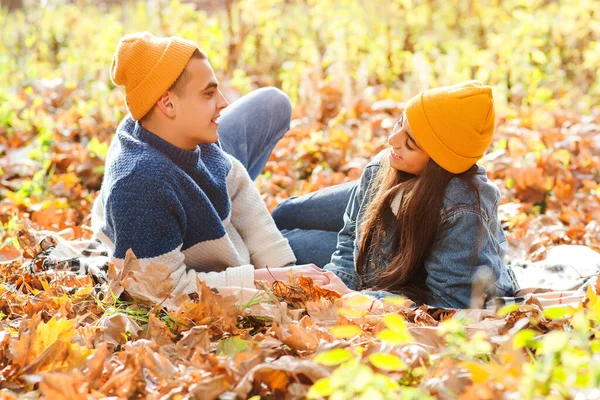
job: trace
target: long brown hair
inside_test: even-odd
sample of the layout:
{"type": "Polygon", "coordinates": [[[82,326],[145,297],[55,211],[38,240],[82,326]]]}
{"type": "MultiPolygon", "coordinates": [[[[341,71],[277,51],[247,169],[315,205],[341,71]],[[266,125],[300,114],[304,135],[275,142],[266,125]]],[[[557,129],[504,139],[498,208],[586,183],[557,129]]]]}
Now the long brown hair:
{"type": "Polygon", "coordinates": [[[359,228],[361,235],[357,258],[357,270],[360,276],[364,276],[367,262],[374,260],[371,256],[380,254],[382,241],[386,234],[384,216],[390,217],[391,203],[398,195],[402,196],[395,223],[395,235],[394,256],[379,277],[373,289],[383,290],[415,296],[422,301],[426,293],[423,282],[414,282],[416,273],[425,273],[421,269],[429,251],[436,240],[442,216],[442,210],[446,188],[452,178],[458,177],[474,191],[480,204],[479,192],[474,180],[477,170],[476,166],[461,174],[454,174],[445,170],[431,159],[422,174],[418,176],[399,171],[390,166],[388,158],[384,158],[383,164],[373,183],[374,192],[366,195],[372,197],[367,208],[364,220],[359,228]]]}

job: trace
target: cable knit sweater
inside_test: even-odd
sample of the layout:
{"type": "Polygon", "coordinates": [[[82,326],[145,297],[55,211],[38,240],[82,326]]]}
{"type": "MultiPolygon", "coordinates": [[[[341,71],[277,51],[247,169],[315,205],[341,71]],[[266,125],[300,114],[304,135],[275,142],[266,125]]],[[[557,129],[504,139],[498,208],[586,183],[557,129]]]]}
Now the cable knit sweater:
{"type": "Polygon", "coordinates": [[[295,263],[296,259],[287,241],[277,229],[257,190],[243,165],[222,150],[218,144],[201,144],[194,151],[180,149],[148,131],[127,116],[119,125],[106,159],[105,175],[100,194],[94,203],[92,219],[92,228],[96,236],[112,250],[112,260],[118,268],[122,266],[127,250],[132,249],[143,268],[153,263],[166,264],[172,271],[172,276],[176,284],[175,292],[194,292],[196,275],[212,287],[232,286],[239,287],[253,287],[254,268],[275,268],[295,263]]]}

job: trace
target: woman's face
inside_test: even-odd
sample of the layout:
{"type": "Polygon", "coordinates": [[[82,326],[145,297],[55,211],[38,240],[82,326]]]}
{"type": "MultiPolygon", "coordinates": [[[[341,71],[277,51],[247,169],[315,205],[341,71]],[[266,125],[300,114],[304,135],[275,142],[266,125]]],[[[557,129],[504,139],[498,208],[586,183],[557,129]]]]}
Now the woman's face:
{"type": "Polygon", "coordinates": [[[409,126],[408,121],[403,113],[399,120],[395,125],[389,138],[388,143],[391,147],[389,156],[390,164],[394,169],[416,175],[420,175],[424,170],[429,162],[430,158],[421,148],[414,138],[409,126]]]}

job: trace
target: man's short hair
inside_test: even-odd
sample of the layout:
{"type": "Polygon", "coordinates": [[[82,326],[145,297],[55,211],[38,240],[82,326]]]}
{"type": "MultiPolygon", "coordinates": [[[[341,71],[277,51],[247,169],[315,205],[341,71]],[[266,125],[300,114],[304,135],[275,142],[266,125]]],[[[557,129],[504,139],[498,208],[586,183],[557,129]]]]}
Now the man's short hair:
{"type": "MultiPolygon", "coordinates": [[[[185,93],[185,89],[189,80],[189,75],[187,71],[187,66],[186,66],[174,83],[170,86],[168,90],[173,92],[179,96],[181,96],[185,93]]],[[[206,54],[199,49],[196,49],[193,53],[190,59],[198,59],[202,60],[207,58],[206,54]]]]}

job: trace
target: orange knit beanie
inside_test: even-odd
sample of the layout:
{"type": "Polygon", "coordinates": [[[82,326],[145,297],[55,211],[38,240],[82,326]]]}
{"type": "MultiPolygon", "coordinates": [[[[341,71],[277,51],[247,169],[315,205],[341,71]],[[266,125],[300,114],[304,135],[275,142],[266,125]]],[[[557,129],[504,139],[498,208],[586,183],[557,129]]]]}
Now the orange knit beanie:
{"type": "Polygon", "coordinates": [[[195,50],[199,48],[197,44],[189,40],[178,37],[156,37],[148,32],[139,32],[124,36],[120,41],[113,58],[111,68],[111,79],[116,85],[125,87],[127,107],[134,120],[139,120],[150,110],[160,97],[176,80],[185,68],[195,50]]]}
{"type": "Polygon", "coordinates": [[[477,81],[468,81],[456,85],[437,88],[423,92],[413,98],[407,103],[405,111],[410,128],[416,140],[423,150],[439,165],[448,171],[456,174],[464,172],[472,166],[483,156],[491,141],[495,125],[495,115],[493,98],[491,88],[477,81]]]}

